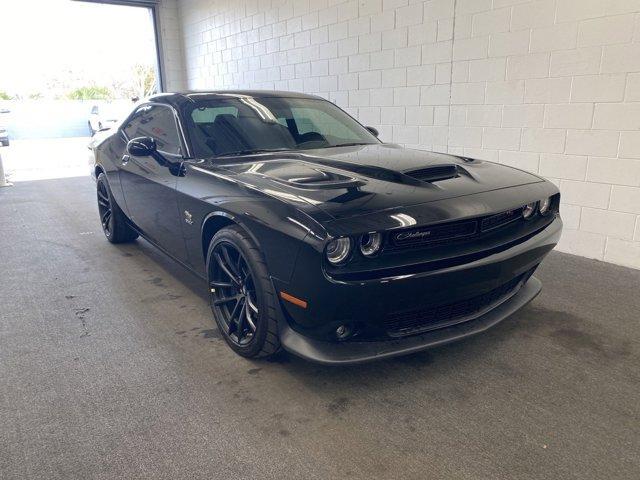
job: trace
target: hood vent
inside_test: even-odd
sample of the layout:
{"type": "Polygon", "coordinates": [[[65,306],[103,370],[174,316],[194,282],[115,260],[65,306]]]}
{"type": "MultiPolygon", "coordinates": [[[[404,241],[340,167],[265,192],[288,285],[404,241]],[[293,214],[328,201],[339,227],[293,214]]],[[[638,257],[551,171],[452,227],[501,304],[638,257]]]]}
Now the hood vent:
{"type": "Polygon", "coordinates": [[[459,173],[457,165],[453,164],[448,164],[444,165],[437,165],[425,168],[404,172],[408,176],[420,181],[427,182],[435,182],[457,177],[459,173]]]}

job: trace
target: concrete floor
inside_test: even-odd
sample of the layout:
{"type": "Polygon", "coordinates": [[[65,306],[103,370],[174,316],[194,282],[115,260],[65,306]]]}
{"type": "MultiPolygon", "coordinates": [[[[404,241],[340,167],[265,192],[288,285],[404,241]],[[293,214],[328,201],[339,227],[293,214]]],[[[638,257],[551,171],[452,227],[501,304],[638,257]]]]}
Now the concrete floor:
{"type": "Polygon", "coordinates": [[[552,254],[538,272],[546,288],[531,305],[486,334],[456,344],[404,358],[349,368],[321,367],[284,354],[276,361],[251,362],[237,357],[223,343],[212,324],[203,283],[142,241],[121,247],[108,244],[100,232],[92,180],[84,177],[19,183],[0,192],[0,478],[107,478],[211,478],[514,479],[637,479],[640,468],[640,294],[640,272],[563,254],[552,254]]]}

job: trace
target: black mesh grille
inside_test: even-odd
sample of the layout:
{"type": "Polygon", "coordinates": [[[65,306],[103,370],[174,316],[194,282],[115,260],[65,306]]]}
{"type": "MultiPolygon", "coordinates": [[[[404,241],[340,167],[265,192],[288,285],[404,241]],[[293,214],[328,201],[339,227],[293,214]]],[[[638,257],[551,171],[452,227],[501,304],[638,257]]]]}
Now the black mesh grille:
{"type": "Polygon", "coordinates": [[[476,219],[416,228],[396,232],[390,235],[386,250],[396,250],[414,247],[435,245],[453,241],[467,241],[472,240],[484,234],[517,222],[525,222],[522,216],[522,208],[517,208],[507,211],[476,219]]]}
{"type": "Polygon", "coordinates": [[[518,208],[487,217],[481,220],[481,231],[486,231],[498,228],[509,223],[513,221],[522,219],[522,208],[518,208]]]}
{"type": "Polygon", "coordinates": [[[458,302],[410,311],[392,313],[387,316],[384,323],[387,334],[392,337],[402,337],[445,326],[458,320],[476,315],[482,311],[497,303],[502,299],[515,292],[532,274],[535,268],[516,277],[510,281],[495,289],[480,295],[458,302]]]}
{"type": "Polygon", "coordinates": [[[477,229],[477,223],[474,219],[473,221],[454,223],[421,228],[409,230],[397,233],[392,236],[392,241],[395,246],[402,247],[426,244],[461,238],[471,236],[475,234],[477,229]]]}

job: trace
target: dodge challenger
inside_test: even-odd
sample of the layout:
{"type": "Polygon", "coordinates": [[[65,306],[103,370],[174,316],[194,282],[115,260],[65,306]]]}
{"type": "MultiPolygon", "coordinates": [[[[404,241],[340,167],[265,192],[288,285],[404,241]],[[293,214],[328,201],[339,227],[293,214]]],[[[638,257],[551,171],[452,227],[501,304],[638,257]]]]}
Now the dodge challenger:
{"type": "Polygon", "coordinates": [[[551,182],[525,171],[477,159],[409,149],[379,141],[375,128],[365,127],[334,104],[316,96],[274,91],[224,91],[158,94],[137,105],[128,117],[92,143],[99,215],[106,239],[113,243],[130,242],[140,236],[207,281],[214,320],[227,344],[238,354],[248,358],[268,357],[283,349],[307,359],[328,364],[348,364],[410,353],[477,334],[497,324],[530,302],[541,291],[541,283],[532,274],[559,239],[562,225],[559,213],[560,192],[551,182]]]}

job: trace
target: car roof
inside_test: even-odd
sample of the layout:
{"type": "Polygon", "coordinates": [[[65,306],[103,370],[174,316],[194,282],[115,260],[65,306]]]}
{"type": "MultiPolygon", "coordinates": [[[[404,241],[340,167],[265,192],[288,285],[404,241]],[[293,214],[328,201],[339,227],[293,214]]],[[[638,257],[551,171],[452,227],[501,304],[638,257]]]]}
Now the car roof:
{"type": "Polygon", "coordinates": [[[275,97],[288,98],[304,98],[326,100],[321,97],[297,92],[280,91],[272,90],[218,90],[216,91],[186,91],[167,93],[162,93],[151,96],[146,100],[154,102],[168,104],[176,107],[181,107],[188,103],[192,103],[198,100],[212,100],[226,98],[235,96],[240,97],[263,98],[271,98],[275,97]]]}

